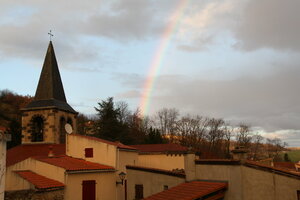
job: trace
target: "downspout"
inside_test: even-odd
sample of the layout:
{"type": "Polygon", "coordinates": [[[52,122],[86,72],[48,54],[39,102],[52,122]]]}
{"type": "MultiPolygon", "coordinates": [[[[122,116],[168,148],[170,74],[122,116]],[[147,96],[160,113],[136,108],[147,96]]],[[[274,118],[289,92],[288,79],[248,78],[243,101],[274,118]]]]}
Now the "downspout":
{"type": "MultiPolygon", "coordinates": [[[[115,163],[116,168],[116,172],[119,171],[119,149],[120,148],[116,147],[116,165],[115,163]]],[[[118,186],[116,183],[116,188],[115,192],[116,198],[115,199],[117,200],[118,198],[118,186]]]]}

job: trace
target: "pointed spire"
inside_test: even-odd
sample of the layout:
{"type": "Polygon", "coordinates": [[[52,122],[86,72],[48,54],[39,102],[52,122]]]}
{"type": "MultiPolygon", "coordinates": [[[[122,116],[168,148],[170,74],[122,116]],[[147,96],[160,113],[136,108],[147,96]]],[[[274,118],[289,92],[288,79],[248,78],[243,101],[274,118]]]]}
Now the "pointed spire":
{"type": "Polygon", "coordinates": [[[50,41],[45,58],[42,71],[40,77],[38,85],[35,96],[35,100],[39,100],[54,99],[66,102],[66,99],[58,67],[53,46],[51,41],[50,41]]]}
{"type": "Polygon", "coordinates": [[[33,109],[39,109],[43,108],[50,107],[56,108],[75,113],[77,112],[67,103],[60,75],[56,58],[53,46],[52,41],[50,41],[48,47],[45,58],[43,66],[35,96],[34,100],[30,103],[27,106],[24,110],[33,109]]]}

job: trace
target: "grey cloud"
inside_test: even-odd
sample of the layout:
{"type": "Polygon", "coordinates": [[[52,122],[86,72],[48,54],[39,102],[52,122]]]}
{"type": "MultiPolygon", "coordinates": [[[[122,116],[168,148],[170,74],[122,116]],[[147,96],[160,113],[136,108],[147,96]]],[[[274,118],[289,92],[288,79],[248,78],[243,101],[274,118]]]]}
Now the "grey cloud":
{"type": "Polygon", "coordinates": [[[244,12],[240,19],[238,19],[238,25],[234,31],[235,36],[239,41],[236,46],[242,49],[247,50],[253,50],[259,48],[263,48],[286,49],[295,50],[299,51],[300,47],[300,42],[299,38],[300,32],[300,14],[299,10],[300,6],[300,1],[290,0],[284,0],[286,1],[278,0],[250,0],[246,5],[244,12]]]}
{"type": "Polygon", "coordinates": [[[166,22],[165,19],[167,12],[173,8],[171,1],[167,1],[160,6],[158,1],[121,0],[115,1],[104,1],[92,0],[88,2],[80,1],[63,1],[58,4],[53,1],[47,1],[39,2],[31,0],[24,2],[6,2],[2,4],[0,10],[5,12],[0,12],[0,44],[1,46],[0,55],[2,59],[14,58],[18,57],[35,60],[44,56],[44,51],[45,43],[48,39],[47,33],[51,28],[54,33],[54,39],[55,45],[60,46],[61,50],[60,54],[69,62],[81,62],[92,61],[99,58],[100,46],[96,44],[89,44],[88,41],[94,37],[107,37],[117,41],[133,41],[155,36],[161,32],[166,22]],[[22,11],[27,14],[18,13],[22,11]],[[7,23],[12,21],[16,23],[7,23]]]}
{"type": "Polygon", "coordinates": [[[122,84],[123,88],[125,86],[131,88],[133,88],[142,89],[144,81],[145,80],[143,76],[138,74],[134,74],[118,73],[113,73],[112,76],[112,80],[118,81],[122,84]]]}
{"type": "Polygon", "coordinates": [[[283,129],[285,130],[280,130],[272,132],[268,132],[262,135],[264,136],[264,137],[272,139],[276,137],[276,138],[280,138],[283,141],[287,143],[289,147],[295,147],[299,146],[300,140],[299,136],[300,134],[300,130],[288,129],[283,129]]]}
{"type": "Polygon", "coordinates": [[[164,20],[161,18],[163,14],[160,10],[155,8],[156,4],[151,1],[145,1],[131,0],[127,1],[121,0],[113,3],[109,8],[109,13],[95,13],[86,20],[83,25],[85,32],[88,34],[103,36],[116,39],[121,39],[122,41],[130,39],[144,39],[150,36],[155,35],[159,33],[163,30],[164,24],[164,20]]]}
{"type": "Polygon", "coordinates": [[[123,98],[128,99],[133,99],[131,98],[135,99],[140,97],[141,95],[141,93],[139,91],[135,90],[131,90],[124,92],[116,95],[116,97],[120,99],[125,99],[123,98]]]}
{"type": "MultiPolygon", "coordinates": [[[[300,108],[299,104],[300,100],[300,95],[298,91],[298,85],[300,85],[300,70],[298,66],[285,66],[267,76],[258,78],[253,76],[247,76],[232,80],[205,80],[194,77],[176,77],[172,78],[168,77],[164,81],[164,77],[157,81],[155,91],[152,97],[152,112],[162,107],[175,107],[179,108],[184,112],[203,115],[205,116],[220,117],[227,119],[234,123],[244,122],[256,126],[260,126],[265,128],[269,131],[281,129],[300,129],[299,121],[300,119],[300,108]]],[[[258,70],[259,74],[259,67],[252,70],[258,70]]]]}
{"type": "Polygon", "coordinates": [[[214,40],[214,36],[213,35],[209,35],[209,36],[201,38],[198,38],[193,41],[193,44],[179,44],[177,48],[181,50],[187,51],[190,52],[197,52],[207,50],[208,46],[212,44],[214,40]]]}

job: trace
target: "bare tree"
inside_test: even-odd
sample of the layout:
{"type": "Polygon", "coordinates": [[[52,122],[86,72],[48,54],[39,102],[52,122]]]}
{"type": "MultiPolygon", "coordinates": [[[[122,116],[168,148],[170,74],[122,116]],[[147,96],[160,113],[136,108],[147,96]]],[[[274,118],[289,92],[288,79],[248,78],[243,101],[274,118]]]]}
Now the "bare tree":
{"type": "Polygon", "coordinates": [[[177,109],[173,108],[163,108],[157,112],[155,116],[157,124],[158,127],[162,134],[167,135],[168,135],[171,142],[174,140],[174,133],[177,119],[179,115],[179,111],[177,109]]]}
{"type": "Polygon", "coordinates": [[[199,116],[191,117],[190,115],[186,115],[176,122],[175,131],[176,135],[178,136],[179,140],[182,145],[189,146],[197,149],[202,143],[203,142],[207,124],[207,119],[199,116]]]}
{"type": "Polygon", "coordinates": [[[217,119],[213,118],[208,121],[208,131],[206,135],[207,141],[209,144],[209,149],[210,151],[215,150],[213,151],[217,150],[217,144],[220,144],[222,141],[224,136],[224,132],[223,128],[225,124],[224,120],[222,119],[217,119]]]}
{"type": "Polygon", "coordinates": [[[261,149],[262,151],[262,143],[264,139],[262,136],[257,133],[256,134],[252,136],[252,149],[251,147],[252,158],[253,160],[257,160],[258,158],[258,156],[261,149]]]}
{"type": "Polygon", "coordinates": [[[288,143],[282,142],[283,141],[279,138],[276,137],[272,139],[268,138],[267,139],[267,149],[268,155],[270,158],[277,159],[280,152],[284,150],[287,144],[288,143]]]}
{"type": "Polygon", "coordinates": [[[236,136],[237,144],[238,146],[242,146],[246,148],[249,148],[251,143],[251,141],[252,139],[249,125],[244,124],[240,124],[238,128],[237,134],[236,136]]]}
{"type": "Polygon", "coordinates": [[[225,147],[226,149],[226,157],[229,158],[230,156],[230,150],[231,142],[233,134],[234,128],[230,126],[227,124],[226,124],[223,130],[224,130],[225,147]]]}
{"type": "Polygon", "coordinates": [[[128,122],[129,118],[131,114],[131,111],[129,109],[128,103],[124,101],[120,101],[116,103],[116,107],[119,111],[118,120],[123,124],[127,122],[128,122]]]}

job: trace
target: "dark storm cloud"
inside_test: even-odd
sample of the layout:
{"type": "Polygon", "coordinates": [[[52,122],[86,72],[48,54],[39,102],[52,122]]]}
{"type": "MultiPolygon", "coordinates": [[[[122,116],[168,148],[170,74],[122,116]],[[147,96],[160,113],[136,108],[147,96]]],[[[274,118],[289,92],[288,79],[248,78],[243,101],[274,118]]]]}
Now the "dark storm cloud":
{"type": "Polygon", "coordinates": [[[61,56],[68,62],[82,62],[91,61],[99,58],[102,46],[94,42],[91,37],[101,38],[105,37],[120,42],[144,39],[160,34],[167,20],[165,19],[167,14],[174,7],[170,0],[163,3],[156,1],[125,0],[113,1],[102,1],[92,0],[87,3],[82,1],[62,1],[59,3],[51,1],[45,1],[41,2],[31,1],[14,3],[10,2],[6,2],[1,5],[0,12],[0,43],[1,47],[0,52],[1,59],[8,58],[36,59],[43,57],[45,44],[48,38],[47,32],[52,28],[54,35],[55,46],[59,46],[61,56]]]}

